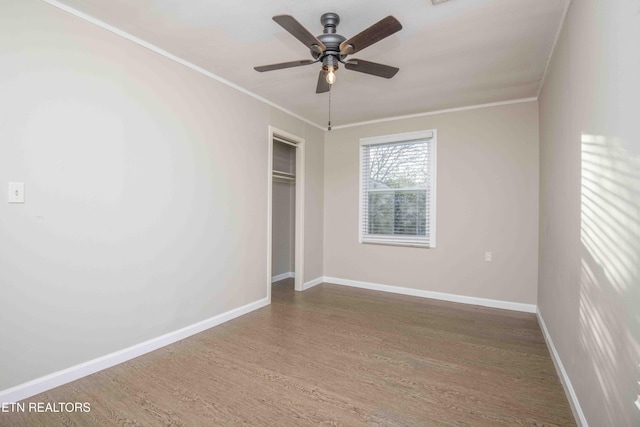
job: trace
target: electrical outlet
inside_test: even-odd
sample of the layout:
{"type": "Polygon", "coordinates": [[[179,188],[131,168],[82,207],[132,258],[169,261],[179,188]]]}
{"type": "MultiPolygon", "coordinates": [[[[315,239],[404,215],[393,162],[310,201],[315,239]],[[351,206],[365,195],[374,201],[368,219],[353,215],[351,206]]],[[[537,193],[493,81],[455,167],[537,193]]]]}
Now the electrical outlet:
{"type": "Polygon", "coordinates": [[[8,199],[8,203],[24,203],[24,183],[16,182],[9,182],[8,199]]]}
{"type": "Polygon", "coordinates": [[[486,252],[485,253],[485,262],[492,262],[492,252],[488,251],[486,252]]]}

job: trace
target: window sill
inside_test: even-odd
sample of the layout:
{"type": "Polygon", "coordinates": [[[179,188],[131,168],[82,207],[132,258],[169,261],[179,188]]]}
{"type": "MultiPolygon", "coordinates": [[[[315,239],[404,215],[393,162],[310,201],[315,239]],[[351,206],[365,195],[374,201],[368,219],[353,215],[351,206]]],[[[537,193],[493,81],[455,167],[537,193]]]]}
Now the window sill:
{"type": "Polygon", "coordinates": [[[429,242],[409,241],[396,240],[386,239],[373,239],[369,238],[367,239],[361,239],[359,243],[365,244],[369,244],[391,246],[399,246],[420,248],[427,249],[434,249],[436,246],[430,246],[429,242]]]}

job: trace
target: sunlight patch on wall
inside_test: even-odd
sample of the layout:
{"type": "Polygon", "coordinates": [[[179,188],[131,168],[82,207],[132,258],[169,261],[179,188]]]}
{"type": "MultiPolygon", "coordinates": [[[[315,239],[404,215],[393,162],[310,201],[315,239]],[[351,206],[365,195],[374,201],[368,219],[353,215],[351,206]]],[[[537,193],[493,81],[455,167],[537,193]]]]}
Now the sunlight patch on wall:
{"type": "Polygon", "coordinates": [[[582,134],[581,147],[581,241],[583,249],[580,300],[580,342],[592,363],[592,372],[583,374],[595,376],[600,386],[607,420],[616,420],[622,414],[630,414],[629,405],[633,405],[639,393],[637,365],[640,361],[640,259],[640,159],[626,150],[623,142],[615,138],[605,136],[582,134]],[[625,384],[616,383],[613,378],[629,378],[625,384]]]}

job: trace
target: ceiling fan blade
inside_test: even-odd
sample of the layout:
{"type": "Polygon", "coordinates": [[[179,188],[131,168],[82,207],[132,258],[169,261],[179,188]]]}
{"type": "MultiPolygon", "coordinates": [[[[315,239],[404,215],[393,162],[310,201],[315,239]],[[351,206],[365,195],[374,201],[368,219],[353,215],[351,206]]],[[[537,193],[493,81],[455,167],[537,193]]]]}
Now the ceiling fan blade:
{"type": "Polygon", "coordinates": [[[318,39],[313,35],[293,17],[289,15],[275,15],[272,19],[311,50],[313,50],[318,53],[322,53],[326,50],[326,46],[318,39]]]}
{"type": "Polygon", "coordinates": [[[309,65],[316,62],[312,60],[296,60],[298,61],[293,61],[282,63],[272,64],[254,67],[255,70],[261,72],[269,71],[288,68],[300,66],[309,65]]]}
{"type": "Polygon", "coordinates": [[[361,32],[340,44],[340,53],[343,55],[347,55],[355,53],[389,36],[402,29],[401,23],[394,17],[389,15],[361,32]]]}
{"type": "Polygon", "coordinates": [[[322,69],[319,74],[316,91],[317,94],[322,93],[328,92],[331,88],[329,84],[326,80],[327,70],[322,69]]]}
{"type": "Polygon", "coordinates": [[[351,59],[345,64],[345,68],[351,70],[369,74],[389,79],[393,77],[399,70],[399,68],[394,67],[386,65],[358,59],[351,59]]]}

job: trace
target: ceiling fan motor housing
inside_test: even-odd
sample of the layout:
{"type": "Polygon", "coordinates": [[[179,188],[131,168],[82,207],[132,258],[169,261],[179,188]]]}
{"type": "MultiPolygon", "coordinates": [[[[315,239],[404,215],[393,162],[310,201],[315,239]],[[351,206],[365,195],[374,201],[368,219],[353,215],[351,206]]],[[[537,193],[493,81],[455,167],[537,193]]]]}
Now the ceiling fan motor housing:
{"type": "Polygon", "coordinates": [[[347,39],[341,35],[336,33],[336,28],[340,21],[339,15],[335,13],[326,13],[322,15],[320,20],[324,28],[323,32],[324,33],[316,37],[326,46],[326,51],[319,53],[311,49],[311,53],[315,59],[322,57],[323,69],[327,70],[329,66],[333,66],[334,70],[338,68],[339,58],[342,59],[340,53],[340,44],[347,39]]]}

